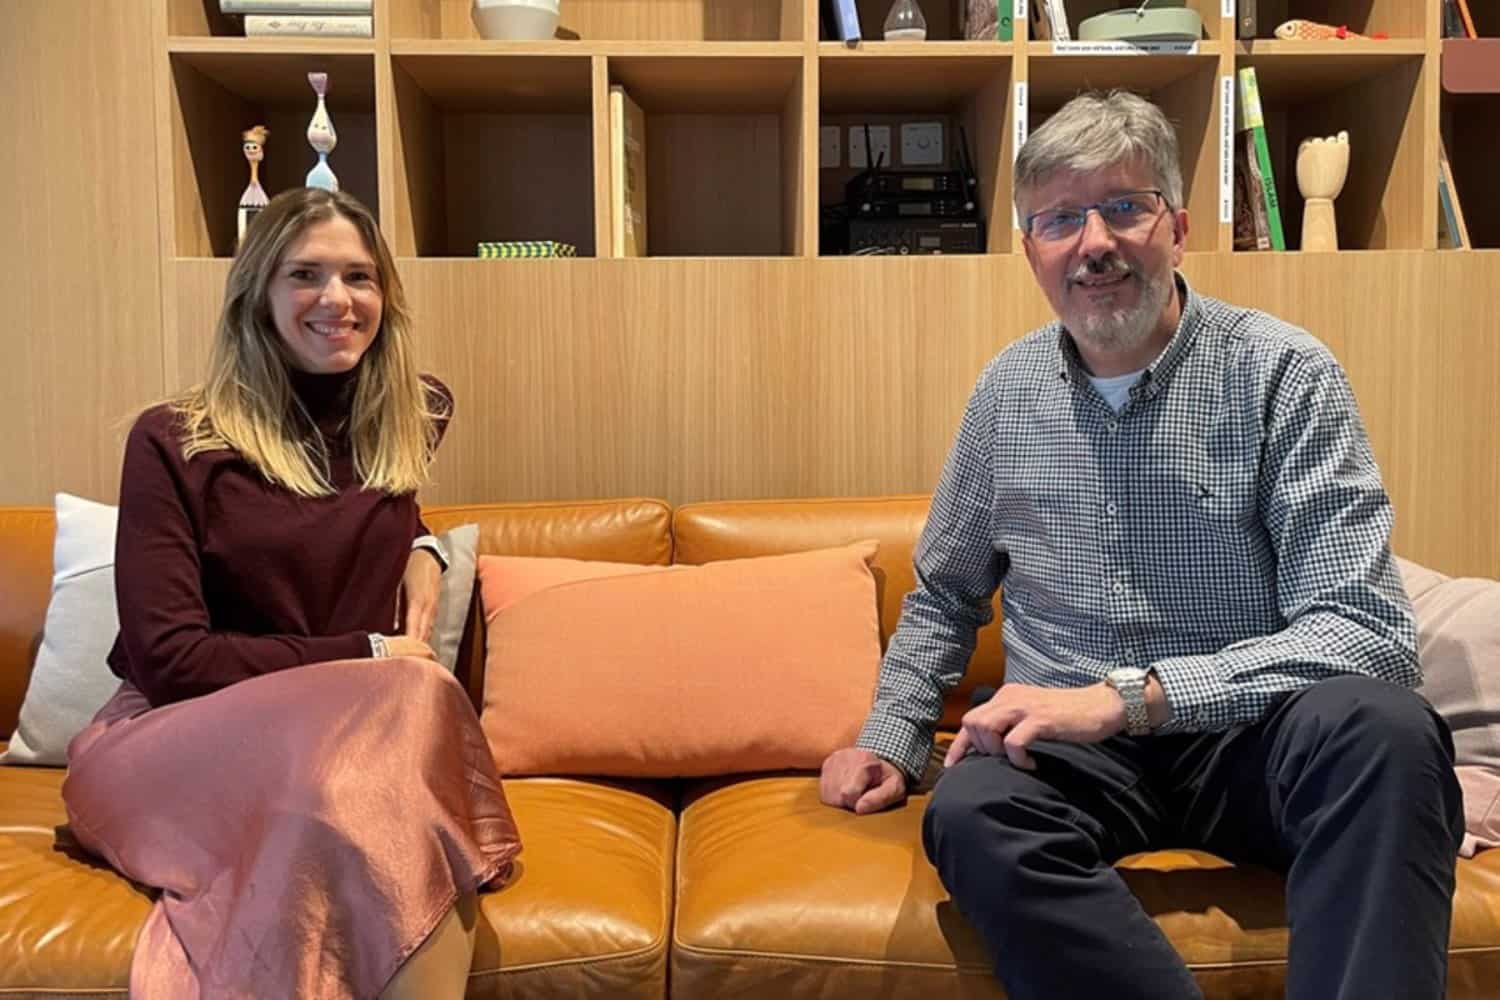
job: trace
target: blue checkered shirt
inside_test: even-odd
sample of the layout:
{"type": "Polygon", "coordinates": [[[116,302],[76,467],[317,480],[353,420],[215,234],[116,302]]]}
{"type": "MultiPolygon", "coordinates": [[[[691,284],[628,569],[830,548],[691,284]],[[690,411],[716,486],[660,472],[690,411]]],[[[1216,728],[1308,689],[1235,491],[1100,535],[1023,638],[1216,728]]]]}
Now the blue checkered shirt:
{"type": "Polygon", "coordinates": [[[857,742],[917,778],[925,768],[945,691],[958,682],[973,652],[976,630],[989,621],[992,594],[1001,584],[1007,682],[1070,688],[1099,682],[1118,665],[1152,668],[1164,688],[1172,718],[1158,732],[1217,731],[1258,719],[1280,695],[1335,675],[1360,673],[1410,687],[1420,684],[1414,620],[1388,546],[1393,515],[1345,374],[1327,349],[1307,333],[1266,314],[1196,295],[1179,275],[1184,311],[1172,341],[1132,387],[1122,411],[1114,412],[1091,384],[1070,337],[1056,321],[1004,349],[982,372],[967,406],[915,552],[916,581],[882,664],[875,702],[857,742]]]}

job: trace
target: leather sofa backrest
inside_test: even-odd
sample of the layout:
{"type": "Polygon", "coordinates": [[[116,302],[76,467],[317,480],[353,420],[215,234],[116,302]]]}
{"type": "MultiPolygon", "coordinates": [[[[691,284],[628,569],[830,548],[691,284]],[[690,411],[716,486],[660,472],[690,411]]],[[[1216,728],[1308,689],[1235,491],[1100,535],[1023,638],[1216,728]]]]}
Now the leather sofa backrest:
{"type": "MultiPolygon", "coordinates": [[[[912,550],[926,517],[928,500],[924,495],[876,498],[709,502],[686,505],[674,512],[664,501],[649,499],[441,506],[424,509],[424,521],[436,532],[469,522],[480,524],[479,554],[547,556],[663,565],[675,561],[691,564],[831,546],[871,537],[882,544],[875,564],[884,645],[896,626],[902,598],[913,587],[912,550]]],[[[42,631],[50,590],[55,514],[46,507],[0,507],[0,740],[12,734],[42,631]]],[[[995,623],[981,631],[975,656],[963,683],[949,698],[943,724],[952,728],[967,706],[968,694],[976,684],[998,684],[1003,677],[997,597],[995,623]]],[[[477,707],[482,704],[484,625],[476,586],[457,670],[477,707]]]]}
{"type": "MultiPolygon", "coordinates": [[[[622,499],[585,502],[481,504],[424,508],[423,519],[431,531],[440,532],[462,524],[477,523],[480,528],[477,554],[567,558],[660,565],[669,564],[672,556],[671,507],[656,499],[622,499]]],[[[477,581],[456,669],[477,709],[483,706],[484,623],[477,581]]]]}
{"type": "Polygon", "coordinates": [[[51,587],[55,514],[51,507],[2,507],[0,511],[0,740],[8,739],[13,732],[42,632],[51,587]]]}
{"type": "MultiPolygon", "coordinates": [[[[913,550],[928,513],[929,497],[912,495],[853,499],[830,499],[702,502],[680,506],[673,515],[674,562],[696,564],[717,560],[785,553],[839,545],[872,538],[881,543],[874,566],[880,605],[882,649],[888,642],[899,619],[902,600],[914,585],[913,550]]],[[[969,704],[969,696],[976,684],[1000,685],[1005,665],[1000,639],[1000,603],[998,593],[994,601],[994,621],[979,633],[976,650],[964,679],[946,699],[943,727],[955,728],[969,704]]]]}

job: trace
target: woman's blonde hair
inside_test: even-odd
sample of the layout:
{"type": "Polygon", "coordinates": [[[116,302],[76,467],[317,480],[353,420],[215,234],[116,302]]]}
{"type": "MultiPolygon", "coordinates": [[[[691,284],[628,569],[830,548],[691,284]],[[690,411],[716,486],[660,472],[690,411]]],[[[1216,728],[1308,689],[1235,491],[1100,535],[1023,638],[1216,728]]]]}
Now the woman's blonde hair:
{"type": "Polygon", "coordinates": [[[268,296],[271,281],[288,247],[312,226],[339,216],[351,221],[374,258],[384,301],[381,324],[357,369],[349,427],[356,475],[364,488],[397,495],[416,491],[427,482],[429,461],[436,442],[438,420],[448,417],[449,402],[422,381],[415,361],[406,299],[393,259],[370,212],[351,195],[314,188],[298,188],[278,194],[251,222],[229,272],[205,381],[170,401],[182,422],[184,459],[212,450],[233,449],[253,465],[269,480],[305,497],[333,495],[327,449],[308,412],[294,392],[289,372],[290,358],[273,321],[268,296]]]}

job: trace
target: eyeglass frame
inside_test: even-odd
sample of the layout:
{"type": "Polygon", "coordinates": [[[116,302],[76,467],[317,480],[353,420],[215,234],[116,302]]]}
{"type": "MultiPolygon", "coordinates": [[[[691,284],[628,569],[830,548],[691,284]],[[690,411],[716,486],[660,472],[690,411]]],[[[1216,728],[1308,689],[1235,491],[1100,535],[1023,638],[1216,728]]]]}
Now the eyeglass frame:
{"type": "Polygon", "coordinates": [[[1039,239],[1033,231],[1034,221],[1038,216],[1052,212],[1076,209],[1081,214],[1082,220],[1077,231],[1070,236],[1054,240],[1040,240],[1044,243],[1059,244],[1078,237],[1087,226],[1087,218],[1090,211],[1097,211],[1107,229],[1116,235],[1120,235],[1110,224],[1102,210],[1104,206],[1111,202],[1134,195],[1152,194],[1160,199],[1162,208],[1153,214],[1159,217],[1162,210],[1170,211],[1172,206],[1164,191],[1157,189],[1138,189],[1118,193],[1103,201],[1081,206],[1057,206],[1032,213],[1025,217],[1023,231],[1028,237],[1034,240],[1039,239]]]}

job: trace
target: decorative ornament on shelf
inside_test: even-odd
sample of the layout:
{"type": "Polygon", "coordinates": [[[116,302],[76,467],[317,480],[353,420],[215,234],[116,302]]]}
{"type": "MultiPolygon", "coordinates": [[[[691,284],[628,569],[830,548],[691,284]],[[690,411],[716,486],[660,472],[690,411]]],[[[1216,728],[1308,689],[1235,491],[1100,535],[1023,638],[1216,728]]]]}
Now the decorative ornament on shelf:
{"type": "Polygon", "coordinates": [[[884,39],[888,41],[925,41],[927,36],[927,22],[916,0],[894,0],[884,24],[884,39]]]}
{"type": "Polygon", "coordinates": [[[270,131],[263,125],[257,125],[242,132],[242,152],[250,167],[250,181],[240,197],[237,214],[237,229],[236,246],[243,240],[245,232],[252,218],[269,203],[269,199],[258,178],[258,168],[264,157],[264,148],[270,131]]]}
{"type": "Polygon", "coordinates": [[[546,40],[554,38],[560,19],[560,0],[471,0],[471,17],[480,37],[487,40],[546,40]]]}
{"type": "Polygon", "coordinates": [[[1282,23],[1275,30],[1275,36],[1280,40],[1314,41],[1343,40],[1347,39],[1364,40],[1385,40],[1389,37],[1383,32],[1377,32],[1367,36],[1348,30],[1346,25],[1330,25],[1303,19],[1293,19],[1282,23]]]}
{"type": "Polygon", "coordinates": [[[1305,200],[1301,247],[1302,251],[1329,251],[1339,249],[1333,199],[1339,195],[1346,180],[1350,154],[1349,133],[1341,130],[1336,136],[1307,138],[1299,144],[1296,162],[1296,172],[1299,189],[1305,200]]]}
{"type": "Polygon", "coordinates": [[[1202,16],[1194,9],[1187,7],[1186,0],[1132,0],[1118,9],[1100,13],[1082,20],[1079,24],[1078,37],[1079,41],[1121,41],[1138,46],[1158,44],[1185,45],[1199,41],[1203,34],[1202,16]]]}
{"type": "Polygon", "coordinates": [[[317,97],[317,106],[307,128],[307,140],[318,156],[318,162],[308,173],[305,182],[306,187],[316,187],[335,192],[339,190],[339,181],[327,162],[327,158],[337,145],[337,135],[325,104],[328,85],[328,74],[324,72],[309,72],[308,80],[317,97]]]}

